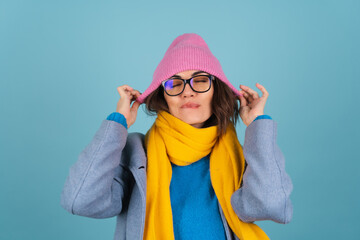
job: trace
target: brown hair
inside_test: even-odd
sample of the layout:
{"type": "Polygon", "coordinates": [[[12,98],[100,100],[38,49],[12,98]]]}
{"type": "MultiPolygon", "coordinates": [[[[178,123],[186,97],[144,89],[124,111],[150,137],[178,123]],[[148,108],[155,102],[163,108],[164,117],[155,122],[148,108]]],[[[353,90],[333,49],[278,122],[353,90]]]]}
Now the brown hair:
{"type": "MultiPolygon", "coordinates": [[[[232,122],[235,126],[239,119],[239,112],[238,99],[231,89],[224,83],[216,77],[213,85],[214,89],[214,93],[211,104],[212,110],[212,114],[210,118],[205,122],[203,127],[215,126],[216,124],[218,127],[218,136],[224,134],[229,123],[232,122]]],[[[164,97],[164,91],[162,85],[161,85],[147,97],[144,102],[146,106],[146,114],[154,116],[160,111],[165,111],[169,112],[168,106],[164,97]]]]}

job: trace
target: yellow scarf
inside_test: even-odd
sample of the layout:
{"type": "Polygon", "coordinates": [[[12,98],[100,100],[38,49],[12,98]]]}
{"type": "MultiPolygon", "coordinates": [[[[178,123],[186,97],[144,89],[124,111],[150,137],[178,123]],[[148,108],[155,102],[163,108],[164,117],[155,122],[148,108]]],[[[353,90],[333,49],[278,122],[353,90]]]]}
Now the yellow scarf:
{"type": "Polygon", "coordinates": [[[144,236],[144,240],[157,240],[162,239],[169,240],[174,239],[173,222],[170,195],[170,185],[172,174],[172,169],[170,161],[176,165],[185,166],[197,161],[210,153],[210,175],[213,188],[224,213],[226,219],[233,232],[242,240],[265,239],[269,239],[265,233],[256,224],[243,222],[238,218],[231,205],[230,199],[232,195],[240,186],[242,178],[245,161],[243,154],[242,148],[238,140],[233,124],[229,124],[225,134],[218,138],[216,126],[205,128],[196,128],[184,122],[168,113],[163,111],[159,113],[157,118],[145,137],[145,145],[147,149],[147,181],[146,204],[146,212],[144,236]]]}

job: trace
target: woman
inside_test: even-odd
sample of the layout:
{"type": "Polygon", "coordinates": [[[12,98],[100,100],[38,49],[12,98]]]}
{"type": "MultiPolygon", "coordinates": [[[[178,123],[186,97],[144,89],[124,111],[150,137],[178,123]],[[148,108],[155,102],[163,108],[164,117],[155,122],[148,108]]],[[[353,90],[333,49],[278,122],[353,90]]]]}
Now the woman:
{"type": "Polygon", "coordinates": [[[276,124],[269,115],[264,115],[264,109],[268,94],[265,88],[258,83],[257,86],[263,94],[262,98],[251,88],[240,85],[240,92],[228,81],[217,59],[213,56],[204,40],[198,34],[183,34],[173,41],[155,71],[152,82],[143,94],[127,85],[117,88],[120,96],[116,111],[108,116],[103,122],[91,143],[81,153],[78,160],[71,169],[62,193],[62,206],[73,214],[96,218],[104,218],[117,216],[115,239],[270,239],[253,221],[270,220],[280,223],[289,223],[292,217],[292,206],[289,196],[293,188],[291,180],[285,170],[284,158],[276,143],[276,124]],[[149,112],[157,114],[155,122],[146,134],[134,133],[128,134],[127,129],[135,122],[138,109],[141,103],[145,104],[149,112]],[[234,126],[240,117],[247,127],[245,132],[244,151],[237,138],[234,126]]]}

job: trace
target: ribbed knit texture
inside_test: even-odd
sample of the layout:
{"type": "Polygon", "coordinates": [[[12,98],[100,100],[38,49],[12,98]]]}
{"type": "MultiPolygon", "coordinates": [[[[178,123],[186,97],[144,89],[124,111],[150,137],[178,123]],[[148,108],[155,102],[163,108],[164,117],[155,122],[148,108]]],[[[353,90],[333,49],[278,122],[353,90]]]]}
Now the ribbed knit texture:
{"type": "Polygon", "coordinates": [[[186,33],[177,37],[171,44],[156,69],[153,75],[153,79],[150,85],[137,99],[138,102],[142,103],[149,94],[158,88],[161,84],[161,82],[180,72],[188,70],[201,70],[215,76],[229,86],[238,97],[240,91],[232,85],[226,77],[218,60],[211,52],[203,38],[195,33],[186,33]]]}
{"type": "Polygon", "coordinates": [[[127,129],[128,128],[127,124],[126,119],[123,114],[122,114],[118,112],[114,112],[110,114],[107,118],[107,120],[112,120],[121,124],[127,129]]]}

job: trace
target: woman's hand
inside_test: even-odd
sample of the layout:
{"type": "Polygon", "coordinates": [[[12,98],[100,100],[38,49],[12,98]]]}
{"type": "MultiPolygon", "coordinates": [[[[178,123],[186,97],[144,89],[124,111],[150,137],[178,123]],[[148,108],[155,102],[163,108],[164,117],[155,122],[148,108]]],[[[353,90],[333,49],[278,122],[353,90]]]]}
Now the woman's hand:
{"type": "Polygon", "coordinates": [[[260,115],[264,115],[264,109],[266,101],[269,95],[265,88],[257,82],[256,86],[260,89],[264,96],[260,97],[259,98],[259,94],[255,91],[248,87],[243,85],[239,85],[242,90],[239,91],[240,95],[238,98],[240,99],[240,104],[241,104],[239,112],[240,112],[240,116],[242,120],[246,126],[250,125],[255,118],[260,115]]]}
{"type": "Polygon", "coordinates": [[[123,85],[117,88],[117,89],[120,95],[120,99],[117,104],[116,112],[118,112],[122,114],[126,119],[127,124],[128,128],[135,122],[137,114],[137,111],[140,105],[140,103],[136,101],[135,101],[138,96],[140,96],[140,92],[127,85],[123,85]],[[131,107],[131,105],[132,101],[133,103],[131,107]]]}

